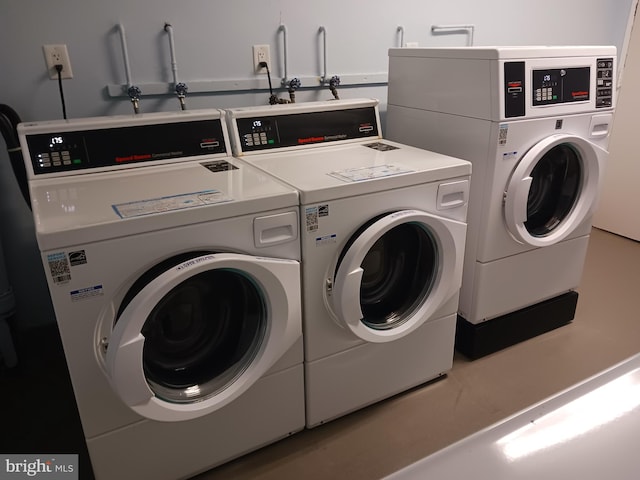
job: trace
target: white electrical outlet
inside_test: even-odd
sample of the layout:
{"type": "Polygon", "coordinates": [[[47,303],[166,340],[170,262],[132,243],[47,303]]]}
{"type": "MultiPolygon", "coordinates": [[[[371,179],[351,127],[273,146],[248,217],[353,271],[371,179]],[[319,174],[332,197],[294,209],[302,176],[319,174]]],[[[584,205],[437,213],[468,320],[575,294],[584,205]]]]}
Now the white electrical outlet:
{"type": "Polygon", "coordinates": [[[253,45],[253,55],[254,67],[255,73],[259,73],[266,74],[268,70],[264,67],[260,67],[260,62],[267,62],[270,71],[272,68],[270,60],[270,45],[253,45]]]}
{"type": "Polygon", "coordinates": [[[59,44],[55,45],[43,45],[43,49],[48,73],[50,79],[58,79],[58,73],[55,67],[57,65],[62,65],[61,78],[64,79],[69,79],[73,78],[73,75],[66,44],[59,44]]]}

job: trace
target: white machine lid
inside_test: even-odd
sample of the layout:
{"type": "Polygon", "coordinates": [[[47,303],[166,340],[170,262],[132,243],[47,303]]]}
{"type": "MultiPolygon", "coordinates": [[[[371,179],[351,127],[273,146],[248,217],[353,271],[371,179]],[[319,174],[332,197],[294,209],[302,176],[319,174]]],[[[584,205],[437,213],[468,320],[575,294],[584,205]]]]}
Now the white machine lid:
{"type": "Polygon", "coordinates": [[[449,59],[458,58],[491,60],[504,59],[551,58],[561,57],[604,56],[611,56],[616,55],[616,46],[611,46],[463,46],[459,47],[426,47],[404,48],[390,48],[388,52],[390,57],[412,57],[435,58],[445,58],[449,59]]]}
{"type": "Polygon", "coordinates": [[[187,114],[175,112],[134,116],[104,117],[64,122],[56,121],[21,125],[20,135],[27,166],[30,170],[29,182],[37,239],[42,250],[130,235],[283,208],[298,206],[297,191],[250,166],[234,160],[229,154],[229,143],[223,111],[215,110],[202,110],[187,114]]]}
{"type": "Polygon", "coordinates": [[[294,187],[299,191],[301,204],[306,204],[439,181],[471,174],[471,162],[385,140],[375,140],[343,145],[334,145],[300,151],[283,152],[245,157],[245,160],[294,187]]]}
{"type": "Polygon", "coordinates": [[[270,108],[259,107],[229,110],[234,154],[294,187],[299,191],[301,204],[305,204],[393,189],[469,175],[471,171],[471,162],[381,139],[377,100],[367,99],[321,102],[270,108]]]}
{"type": "Polygon", "coordinates": [[[480,480],[537,480],[541,479],[558,480],[563,479],[600,480],[604,478],[623,479],[636,479],[640,470],[640,459],[636,453],[640,433],[640,355],[636,355],[604,372],[591,378],[504,421],[468,437],[385,478],[389,480],[407,480],[421,478],[452,479],[474,478],[480,480]]]}
{"type": "Polygon", "coordinates": [[[273,179],[259,170],[228,157],[193,162],[79,176],[44,179],[31,183],[32,206],[38,242],[42,250],[193,224],[299,205],[296,190],[273,179]]]}

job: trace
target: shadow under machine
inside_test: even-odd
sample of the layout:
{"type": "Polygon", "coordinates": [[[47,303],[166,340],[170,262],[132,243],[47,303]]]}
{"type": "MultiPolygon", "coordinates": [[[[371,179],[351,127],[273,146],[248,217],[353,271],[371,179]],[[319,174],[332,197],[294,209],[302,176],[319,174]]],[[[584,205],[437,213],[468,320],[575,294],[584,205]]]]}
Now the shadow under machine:
{"type": "Polygon", "coordinates": [[[224,114],[218,109],[22,124],[19,130],[27,167],[37,238],[92,465],[97,479],[186,478],[304,428],[303,360],[297,192],[248,165],[240,164],[230,156],[224,114]]]}
{"type": "Polygon", "coordinates": [[[392,139],[472,161],[473,171],[468,218],[468,230],[456,341],[456,348],[472,359],[570,322],[574,316],[578,295],[575,289],[579,284],[590,233],[592,218],[608,156],[607,148],[615,104],[616,49],[608,46],[579,46],[575,47],[474,47],[389,49],[388,137],[392,139]]]}

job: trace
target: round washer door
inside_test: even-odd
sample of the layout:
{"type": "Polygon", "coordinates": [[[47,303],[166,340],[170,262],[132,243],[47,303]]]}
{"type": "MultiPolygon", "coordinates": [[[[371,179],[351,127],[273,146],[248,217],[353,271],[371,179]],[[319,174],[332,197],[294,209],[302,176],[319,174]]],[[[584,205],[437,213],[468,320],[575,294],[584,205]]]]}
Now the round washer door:
{"type": "Polygon", "coordinates": [[[202,416],[219,409],[237,398],[259,379],[301,337],[300,267],[298,261],[263,258],[234,254],[206,254],[187,260],[162,272],[140,289],[122,311],[116,322],[108,345],[106,362],[109,376],[115,391],[126,404],[142,416],[159,421],[182,421],[202,416]]]}
{"type": "Polygon", "coordinates": [[[557,134],[546,138],[530,149],[519,162],[510,179],[506,189],[504,208],[506,224],[511,234],[517,241],[534,246],[547,246],[563,240],[593,212],[601,179],[601,162],[605,161],[606,151],[582,138],[570,135],[557,134]]]}
{"type": "Polygon", "coordinates": [[[363,226],[348,242],[339,259],[328,298],[337,319],[357,336],[365,341],[378,343],[391,341],[404,337],[424,323],[448,300],[457,292],[461,284],[464,246],[466,227],[464,223],[442,218],[418,210],[406,210],[384,215],[363,226]]]}

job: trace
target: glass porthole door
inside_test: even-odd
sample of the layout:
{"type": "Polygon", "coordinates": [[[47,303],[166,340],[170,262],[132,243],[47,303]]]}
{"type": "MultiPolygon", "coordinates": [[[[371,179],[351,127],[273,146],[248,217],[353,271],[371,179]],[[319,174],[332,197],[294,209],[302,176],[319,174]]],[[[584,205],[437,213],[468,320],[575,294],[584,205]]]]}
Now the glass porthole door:
{"type": "Polygon", "coordinates": [[[107,368],[114,388],[123,401],[142,416],[164,421],[184,420],[200,416],[222,407],[244,392],[294,343],[301,333],[299,296],[299,263],[295,261],[262,258],[233,254],[204,254],[170,267],[137,287],[126,297],[113,329],[107,352],[107,368]]]}
{"type": "Polygon", "coordinates": [[[338,260],[329,296],[333,311],[340,322],[362,339],[372,342],[384,342],[403,337],[428,320],[435,311],[460,288],[463,248],[466,228],[464,224],[436,217],[424,212],[413,210],[404,210],[383,215],[362,226],[347,243],[338,260]]]}
{"type": "Polygon", "coordinates": [[[565,238],[592,213],[597,196],[601,173],[600,164],[605,152],[598,147],[579,137],[564,135],[553,135],[538,143],[524,155],[513,172],[505,193],[505,219],[510,233],[520,242],[536,246],[544,246],[553,244],[565,238]]]}

